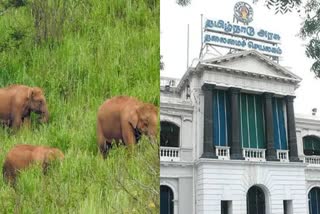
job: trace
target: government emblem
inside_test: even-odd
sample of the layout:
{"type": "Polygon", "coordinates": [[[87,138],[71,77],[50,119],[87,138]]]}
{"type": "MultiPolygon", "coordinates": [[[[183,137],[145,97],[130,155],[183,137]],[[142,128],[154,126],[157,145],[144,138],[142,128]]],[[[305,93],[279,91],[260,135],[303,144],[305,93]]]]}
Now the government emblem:
{"type": "Polygon", "coordinates": [[[237,22],[240,22],[246,25],[248,25],[253,19],[253,10],[251,6],[248,3],[244,2],[237,2],[234,7],[234,19],[233,21],[237,20],[237,22]]]}

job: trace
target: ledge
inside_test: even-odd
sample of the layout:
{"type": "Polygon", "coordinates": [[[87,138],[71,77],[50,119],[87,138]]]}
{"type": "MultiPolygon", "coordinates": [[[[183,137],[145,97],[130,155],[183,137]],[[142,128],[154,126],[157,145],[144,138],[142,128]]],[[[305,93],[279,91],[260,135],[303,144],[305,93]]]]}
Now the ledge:
{"type": "Polygon", "coordinates": [[[160,161],[160,166],[169,166],[178,167],[182,166],[183,167],[194,166],[194,162],[190,161],[160,161]]]}
{"type": "Polygon", "coordinates": [[[235,165],[256,165],[275,166],[286,166],[302,168],[306,168],[307,164],[306,164],[302,162],[289,162],[263,161],[265,162],[253,161],[235,160],[222,160],[212,159],[202,158],[195,161],[195,165],[197,166],[201,164],[210,163],[221,164],[221,165],[225,164],[230,165],[230,164],[235,165]]]}

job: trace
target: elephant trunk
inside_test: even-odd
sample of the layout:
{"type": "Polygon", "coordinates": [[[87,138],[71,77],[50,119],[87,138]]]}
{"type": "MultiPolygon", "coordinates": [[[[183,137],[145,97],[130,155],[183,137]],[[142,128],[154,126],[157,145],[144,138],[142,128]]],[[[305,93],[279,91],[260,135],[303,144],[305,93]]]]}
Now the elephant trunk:
{"type": "Polygon", "coordinates": [[[156,144],[157,143],[157,139],[156,135],[149,135],[149,139],[151,143],[152,144],[156,144]]]}
{"type": "Polygon", "coordinates": [[[150,126],[148,132],[149,139],[152,144],[156,144],[158,140],[157,138],[158,134],[158,132],[157,127],[153,126],[150,126]]]}
{"type": "Polygon", "coordinates": [[[47,109],[45,109],[41,114],[41,116],[39,121],[42,123],[47,123],[49,120],[49,113],[47,109]]]}

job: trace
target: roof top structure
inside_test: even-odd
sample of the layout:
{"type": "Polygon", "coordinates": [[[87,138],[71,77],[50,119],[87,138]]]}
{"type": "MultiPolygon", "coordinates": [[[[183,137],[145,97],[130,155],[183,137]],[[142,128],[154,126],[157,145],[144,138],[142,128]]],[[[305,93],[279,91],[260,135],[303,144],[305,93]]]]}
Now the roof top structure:
{"type": "MultiPolygon", "coordinates": [[[[236,87],[248,90],[254,91],[269,92],[282,95],[294,95],[294,91],[299,85],[302,79],[302,78],[296,75],[284,67],[277,63],[276,63],[266,56],[254,50],[249,50],[247,51],[242,51],[210,59],[202,60],[194,67],[189,67],[177,86],[170,90],[171,92],[180,94],[192,75],[197,74],[198,76],[202,76],[202,84],[212,84],[223,87],[236,87]],[[255,86],[244,84],[245,80],[253,80],[251,79],[262,80],[263,84],[256,83],[255,86]],[[274,83],[278,87],[269,87],[274,83]],[[236,76],[236,79],[241,81],[234,81],[236,76]],[[284,86],[287,90],[282,90],[284,86]],[[227,77],[233,77],[231,79],[227,77]],[[260,87],[264,85],[266,87],[260,87]]],[[[165,88],[161,88],[163,92],[165,88]]]]}

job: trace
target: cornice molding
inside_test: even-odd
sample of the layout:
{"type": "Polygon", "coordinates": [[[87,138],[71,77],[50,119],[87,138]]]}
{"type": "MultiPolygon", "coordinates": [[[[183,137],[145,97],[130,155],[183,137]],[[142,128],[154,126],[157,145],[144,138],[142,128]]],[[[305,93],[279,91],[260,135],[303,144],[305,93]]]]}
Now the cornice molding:
{"type": "Polygon", "coordinates": [[[212,69],[216,70],[214,71],[222,72],[230,74],[241,75],[239,76],[253,77],[257,79],[269,80],[273,80],[281,82],[290,83],[291,83],[294,85],[298,84],[301,80],[296,79],[287,77],[283,77],[272,75],[263,74],[259,73],[250,72],[242,70],[231,68],[224,66],[214,64],[202,63],[198,66],[204,70],[208,70],[209,71],[212,69]]]}
{"type": "Polygon", "coordinates": [[[172,110],[176,111],[181,110],[187,112],[193,112],[194,108],[191,102],[189,103],[182,103],[166,102],[160,102],[160,108],[163,110],[172,110]]]}
{"type": "Polygon", "coordinates": [[[214,58],[205,60],[202,62],[207,63],[218,63],[230,61],[235,60],[233,59],[243,58],[247,56],[251,55],[258,58],[258,59],[262,61],[268,65],[274,68],[276,72],[281,73],[286,76],[291,77],[289,76],[293,77],[293,78],[301,81],[303,79],[290,71],[278,63],[276,63],[264,55],[255,50],[249,50],[247,51],[243,51],[214,58]]]}
{"type": "Polygon", "coordinates": [[[320,130],[320,118],[316,117],[312,117],[305,115],[307,116],[300,115],[296,115],[295,119],[296,125],[297,128],[306,129],[320,130]]]}

